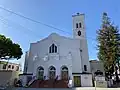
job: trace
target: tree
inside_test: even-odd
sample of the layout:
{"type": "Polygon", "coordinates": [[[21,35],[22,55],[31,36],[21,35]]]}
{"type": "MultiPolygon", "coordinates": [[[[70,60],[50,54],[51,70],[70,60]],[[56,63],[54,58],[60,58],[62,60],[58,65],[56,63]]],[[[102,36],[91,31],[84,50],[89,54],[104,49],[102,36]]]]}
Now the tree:
{"type": "Polygon", "coordinates": [[[22,54],[22,49],[21,49],[19,44],[17,44],[13,43],[11,39],[10,38],[6,38],[4,35],[0,35],[0,59],[7,59],[5,60],[14,59],[20,59],[23,53],[22,54]]]}
{"type": "Polygon", "coordinates": [[[111,73],[112,75],[115,70],[116,65],[120,66],[119,65],[120,49],[120,36],[119,31],[117,26],[113,25],[113,23],[111,23],[110,19],[107,15],[107,13],[103,13],[102,21],[102,25],[101,27],[97,32],[97,36],[98,46],[97,44],[98,50],[98,59],[103,62],[105,70],[105,72],[108,72],[110,76],[111,75],[111,73]]]}

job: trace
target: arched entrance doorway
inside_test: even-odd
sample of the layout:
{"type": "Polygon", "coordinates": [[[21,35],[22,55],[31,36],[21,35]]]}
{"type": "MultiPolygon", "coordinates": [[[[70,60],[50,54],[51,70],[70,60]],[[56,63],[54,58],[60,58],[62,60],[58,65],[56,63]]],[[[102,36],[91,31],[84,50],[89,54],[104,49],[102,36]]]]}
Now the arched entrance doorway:
{"type": "Polygon", "coordinates": [[[41,66],[37,68],[37,78],[41,80],[43,80],[44,76],[44,68],[41,66]]]}
{"type": "Polygon", "coordinates": [[[56,68],[54,66],[50,66],[49,69],[49,78],[51,79],[55,79],[56,73],[56,68]]]}
{"type": "Polygon", "coordinates": [[[61,79],[69,80],[68,79],[69,75],[68,74],[68,68],[65,66],[64,65],[61,69],[61,79]]]}

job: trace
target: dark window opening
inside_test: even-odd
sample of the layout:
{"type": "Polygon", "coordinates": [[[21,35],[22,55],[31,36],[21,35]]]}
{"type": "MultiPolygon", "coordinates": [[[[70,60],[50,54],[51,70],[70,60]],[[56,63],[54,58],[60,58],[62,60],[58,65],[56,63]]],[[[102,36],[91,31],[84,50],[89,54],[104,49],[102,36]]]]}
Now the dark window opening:
{"type": "Polygon", "coordinates": [[[12,66],[12,69],[14,69],[14,66],[12,66]]]}
{"type": "Polygon", "coordinates": [[[52,53],[54,53],[54,44],[52,44],[52,53]]]}
{"type": "Polygon", "coordinates": [[[81,34],[81,31],[78,31],[78,36],[82,35],[81,34]]]}
{"type": "Polygon", "coordinates": [[[16,66],[16,71],[19,71],[19,66],[16,66]]]}
{"type": "Polygon", "coordinates": [[[9,65],[8,68],[11,68],[11,65],[9,65]]]}
{"type": "Polygon", "coordinates": [[[49,48],[49,53],[57,53],[57,46],[54,44],[52,44],[49,48]]]}
{"type": "Polygon", "coordinates": [[[81,52],[82,52],[81,48],[80,51],[81,52]]]}
{"type": "Polygon", "coordinates": [[[55,67],[51,66],[50,69],[51,70],[56,70],[55,67]]]}
{"type": "Polygon", "coordinates": [[[55,53],[57,53],[57,46],[55,46],[55,53]]]}
{"type": "Polygon", "coordinates": [[[40,66],[41,67],[38,67],[39,72],[40,71],[43,71],[44,69],[44,68],[40,66]]]}
{"type": "Polygon", "coordinates": [[[84,71],[87,71],[87,65],[84,65],[84,71]]]}
{"type": "Polygon", "coordinates": [[[76,23],[76,28],[78,28],[78,23],[76,23]]]}
{"type": "Polygon", "coordinates": [[[51,53],[51,46],[49,49],[49,53],[51,53]]]}
{"type": "Polygon", "coordinates": [[[79,28],[83,27],[82,26],[80,22],[79,24],[79,28]]]}

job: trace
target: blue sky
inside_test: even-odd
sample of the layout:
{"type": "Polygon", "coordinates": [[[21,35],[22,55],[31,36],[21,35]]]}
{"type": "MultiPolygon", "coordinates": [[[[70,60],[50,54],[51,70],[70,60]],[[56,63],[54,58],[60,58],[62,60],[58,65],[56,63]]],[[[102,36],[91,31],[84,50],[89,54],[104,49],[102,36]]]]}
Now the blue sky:
{"type": "MultiPolygon", "coordinates": [[[[72,19],[72,15],[78,13],[76,12],[84,13],[85,15],[86,30],[87,32],[88,45],[89,55],[90,59],[96,59],[97,57],[96,45],[96,41],[92,39],[96,39],[96,29],[97,31],[100,27],[101,21],[101,17],[103,12],[107,12],[112,21],[117,25],[120,26],[120,20],[119,18],[120,14],[120,10],[119,5],[120,1],[118,0],[0,0],[0,6],[13,11],[17,13],[36,20],[44,23],[61,29],[67,32],[70,32],[71,34],[71,35],[64,32],[58,31],[54,29],[48,27],[32,22],[8,12],[4,11],[5,10],[0,9],[0,34],[4,34],[5,36],[9,37],[15,42],[20,44],[23,50],[23,52],[27,51],[31,42],[35,42],[40,40],[43,38],[47,37],[50,33],[55,32],[65,36],[72,37],[72,19]]],[[[24,61],[24,54],[21,59],[21,60],[17,61],[13,61],[16,62],[23,63],[24,61]]]]}

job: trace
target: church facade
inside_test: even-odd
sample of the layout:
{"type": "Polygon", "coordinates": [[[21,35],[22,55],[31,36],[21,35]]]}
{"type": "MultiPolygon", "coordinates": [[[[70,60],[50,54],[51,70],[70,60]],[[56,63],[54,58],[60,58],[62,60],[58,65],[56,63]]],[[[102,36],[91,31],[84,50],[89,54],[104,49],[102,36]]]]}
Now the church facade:
{"type": "Polygon", "coordinates": [[[53,33],[46,38],[37,42],[33,43],[30,44],[30,48],[28,52],[26,53],[24,69],[24,73],[31,73],[39,79],[43,79],[44,78],[45,80],[50,79],[54,79],[57,77],[58,80],[63,79],[72,80],[72,86],[92,86],[92,75],[90,71],[90,67],[88,51],[86,35],[85,20],[85,16],[86,15],[77,13],[77,14],[72,16],[73,28],[73,37],[69,38],[64,36],[60,36],[59,34],[53,33]]]}

